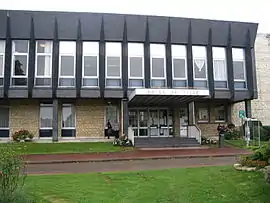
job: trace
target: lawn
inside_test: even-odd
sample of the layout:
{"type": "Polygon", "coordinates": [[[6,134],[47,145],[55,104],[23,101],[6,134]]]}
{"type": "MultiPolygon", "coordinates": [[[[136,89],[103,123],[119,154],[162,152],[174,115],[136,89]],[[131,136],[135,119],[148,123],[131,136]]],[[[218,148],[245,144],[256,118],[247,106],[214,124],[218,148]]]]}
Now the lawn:
{"type": "MultiPolygon", "coordinates": [[[[226,140],[226,144],[236,147],[243,148],[247,148],[246,145],[246,141],[241,139],[242,140],[226,140]]],[[[258,146],[258,143],[251,142],[250,144],[251,148],[253,146],[258,146]]],[[[261,145],[268,143],[268,141],[261,141],[261,145]]]]}
{"type": "Polygon", "coordinates": [[[70,153],[81,153],[100,152],[116,152],[126,150],[132,150],[132,148],[124,148],[116,146],[115,145],[114,147],[112,143],[104,142],[86,142],[82,143],[20,143],[4,144],[0,144],[0,147],[6,145],[10,145],[20,154],[49,154],[70,153]]]}
{"type": "Polygon", "coordinates": [[[35,191],[34,195],[39,203],[51,202],[89,203],[223,203],[227,202],[234,203],[269,203],[270,191],[270,186],[264,181],[262,173],[250,172],[240,172],[236,171],[231,167],[214,167],[174,169],[154,171],[111,173],[75,174],[67,175],[57,175],[29,176],[26,181],[26,191],[35,191]]]}

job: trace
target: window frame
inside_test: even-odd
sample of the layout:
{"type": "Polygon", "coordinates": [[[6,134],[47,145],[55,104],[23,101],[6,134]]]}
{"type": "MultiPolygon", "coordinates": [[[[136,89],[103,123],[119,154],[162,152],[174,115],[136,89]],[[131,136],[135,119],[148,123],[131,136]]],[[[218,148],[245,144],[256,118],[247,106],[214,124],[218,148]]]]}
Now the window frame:
{"type": "MultiPolygon", "coordinates": [[[[8,117],[9,115],[8,122],[8,127],[0,127],[0,130],[10,130],[10,122],[11,114],[10,107],[5,105],[0,105],[0,110],[1,108],[4,109],[8,109],[8,117]]],[[[2,139],[7,138],[9,137],[0,137],[2,139]]]]}
{"type": "Polygon", "coordinates": [[[76,41],[60,41],[59,43],[59,65],[58,72],[59,70],[58,81],[58,88],[66,88],[75,87],[76,85],[76,41]],[[61,57],[63,56],[73,56],[74,58],[74,65],[73,63],[74,67],[73,68],[74,72],[73,76],[61,76],[61,69],[62,71],[61,64],[61,57]],[[74,53],[62,53],[60,52],[61,48],[60,47],[61,47],[61,43],[72,43],[74,47],[75,48],[74,53]],[[74,86],[61,86],[60,83],[60,79],[63,79],[61,78],[66,79],[74,79],[74,86]]]}
{"type": "MultiPolygon", "coordinates": [[[[233,63],[236,62],[243,62],[243,69],[244,79],[237,79],[233,78],[234,82],[244,82],[245,87],[243,88],[235,88],[238,89],[247,89],[247,80],[246,65],[245,54],[245,50],[242,48],[234,48],[236,47],[232,48],[232,59],[233,63]],[[239,50],[241,50],[242,54],[241,52],[242,58],[238,57],[239,56],[234,56],[233,52],[237,50],[241,51],[239,50]]],[[[234,71],[234,65],[233,67],[233,73],[234,71]]]]}
{"type": "Polygon", "coordinates": [[[2,74],[0,71],[0,78],[4,79],[3,80],[3,85],[0,84],[0,86],[3,86],[4,85],[4,81],[5,69],[5,51],[6,41],[4,40],[0,40],[0,43],[3,42],[4,50],[4,52],[0,52],[0,56],[4,57],[3,58],[3,63],[2,66],[3,64],[2,74]]]}
{"type": "Polygon", "coordinates": [[[74,105],[72,104],[62,104],[62,108],[61,119],[61,130],[76,130],[76,110],[74,105]],[[63,108],[66,107],[70,107],[71,109],[71,113],[73,110],[74,114],[74,127],[63,127],[63,108]]]}
{"type": "Polygon", "coordinates": [[[209,108],[207,107],[200,106],[197,108],[198,114],[197,122],[200,123],[209,123],[210,118],[209,113],[209,108]],[[200,110],[207,110],[207,119],[203,120],[205,119],[200,119],[200,110]]]}
{"type": "MultiPolygon", "coordinates": [[[[166,65],[166,49],[165,44],[161,44],[153,43],[151,44],[150,44],[150,84],[152,84],[152,80],[164,80],[165,87],[167,86],[167,82],[166,65]],[[160,59],[160,58],[164,59],[163,66],[164,77],[153,77],[153,58],[157,58],[160,59]],[[157,49],[161,49],[162,46],[162,52],[164,53],[160,54],[161,53],[155,54],[157,53],[152,54],[153,50],[152,52],[151,50],[157,49]]],[[[163,87],[158,87],[161,88],[163,87]]],[[[151,86],[152,88],[152,85],[151,86]]]]}
{"type": "Polygon", "coordinates": [[[96,88],[99,87],[99,42],[88,41],[84,41],[83,43],[82,50],[82,86],[83,88],[94,87],[96,88]],[[85,76],[85,68],[84,64],[85,60],[85,57],[88,57],[86,56],[91,57],[97,57],[97,68],[96,66],[97,72],[97,76],[85,76]],[[84,85],[83,80],[85,79],[97,79],[97,86],[94,86],[84,85]],[[97,46],[98,50],[94,49],[96,50],[92,52],[85,52],[85,48],[86,44],[90,44],[87,46],[93,47],[97,46]]]}
{"type": "Polygon", "coordinates": [[[106,52],[105,61],[105,87],[108,88],[122,88],[123,84],[122,86],[122,43],[120,42],[106,42],[105,45],[105,54],[106,52]],[[119,57],[119,72],[120,70],[119,76],[108,76],[108,57],[119,57]],[[106,50],[110,49],[109,46],[116,46],[116,45],[120,47],[120,51],[120,53],[118,49],[117,53],[118,51],[120,54],[118,55],[113,53],[108,53],[108,51],[106,50]],[[111,86],[107,85],[107,80],[109,79],[116,80],[120,80],[120,86],[111,86]]]}
{"type": "Polygon", "coordinates": [[[28,82],[29,66],[29,40],[18,40],[14,39],[16,40],[12,40],[12,61],[11,65],[12,65],[11,69],[10,86],[13,87],[24,88],[28,86],[28,82]],[[15,56],[26,56],[27,60],[26,65],[26,73],[25,75],[21,75],[17,76],[15,74],[15,56]],[[26,41],[27,43],[27,53],[25,52],[23,53],[19,52],[17,53],[15,52],[16,48],[15,42],[17,41],[26,41]],[[13,85],[12,79],[19,79],[21,78],[26,79],[26,85],[13,85]]]}
{"type": "MultiPolygon", "coordinates": [[[[52,127],[41,127],[41,108],[44,107],[51,107],[52,109],[52,111],[53,111],[53,104],[40,103],[42,104],[40,104],[39,115],[39,122],[40,122],[39,126],[39,130],[52,130],[53,129],[53,123],[52,126],[52,127]]],[[[53,117],[53,113],[53,112],[52,112],[52,118],[53,117]]],[[[53,118],[52,119],[52,123],[53,122],[53,118]]]]}
{"type": "Polygon", "coordinates": [[[39,87],[51,87],[52,85],[52,67],[53,63],[52,59],[53,53],[53,41],[49,40],[37,40],[36,43],[35,61],[35,77],[34,86],[39,87]],[[38,76],[37,73],[37,62],[38,56],[50,56],[50,65],[51,63],[50,70],[50,76],[38,76]],[[41,41],[50,42],[51,46],[51,48],[50,53],[39,53],[37,52],[38,48],[38,42],[41,41]],[[38,85],[36,84],[36,80],[37,78],[50,79],[51,79],[51,85],[38,85]]]}
{"type": "Polygon", "coordinates": [[[219,88],[213,87],[216,89],[228,89],[228,78],[227,63],[226,52],[226,48],[224,47],[212,47],[213,57],[213,78],[215,83],[215,81],[220,82],[226,82],[226,88],[219,88]],[[215,77],[215,73],[214,69],[215,69],[214,63],[215,65],[214,61],[216,60],[220,61],[224,61],[226,73],[226,79],[227,77],[226,81],[224,80],[216,80],[215,77]],[[215,57],[214,51],[216,48],[221,49],[223,49],[225,56],[225,58],[224,59],[220,57],[215,57]]]}
{"type": "MultiPolygon", "coordinates": [[[[207,58],[207,54],[206,47],[204,46],[192,46],[193,60],[193,80],[196,81],[206,81],[208,82],[208,73],[207,58]],[[204,60],[205,62],[205,73],[206,77],[204,78],[196,78],[195,69],[195,60],[204,60]],[[194,56],[194,51],[193,49],[199,48],[197,47],[204,48],[205,52],[204,50],[205,55],[204,57],[200,57],[202,56],[198,57],[194,56]]],[[[208,87],[208,83],[207,84],[208,87]]]]}
{"type": "Polygon", "coordinates": [[[173,44],[175,45],[171,45],[172,61],[172,79],[174,80],[181,81],[185,81],[183,80],[187,81],[188,80],[187,71],[187,49],[185,45],[177,45],[173,44]],[[175,68],[174,63],[173,64],[174,59],[183,59],[185,62],[185,77],[175,77],[174,72],[175,68]],[[181,54],[177,55],[178,54],[174,54],[174,49],[178,49],[178,46],[180,49],[180,47],[185,49],[185,55],[184,53],[181,57],[181,54]]]}
{"type": "Polygon", "coordinates": [[[226,111],[227,113],[227,109],[226,105],[222,105],[223,109],[224,107],[224,120],[215,119],[217,118],[216,113],[217,113],[216,110],[222,106],[215,106],[214,107],[214,113],[215,121],[214,119],[215,123],[224,123],[227,121],[227,117],[226,119],[227,115],[226,111]]]}
{"type": "Polygon", "coordinates": [[[132,43],[128,43],[128,87],[133,88],[143,88],[145,85],[144,73],[145,69],[144,62],[144,47],[143,43],[136,43],[130,42],[132,43]],[[131,71],[130,63],[130,59],[134,57],[138,57],[142,58],[142,76],[140,77],[135,77],[130,75],[131,71]],[[142,86],[130,86],[130,80],[142,80],[142,86]],[[139,50],[139,45],[140,47],[141,50],[142,48],[142,53],[138,53],[140,52],[130,54],[130,50],[132,46],[137,46],[139,50]]]}

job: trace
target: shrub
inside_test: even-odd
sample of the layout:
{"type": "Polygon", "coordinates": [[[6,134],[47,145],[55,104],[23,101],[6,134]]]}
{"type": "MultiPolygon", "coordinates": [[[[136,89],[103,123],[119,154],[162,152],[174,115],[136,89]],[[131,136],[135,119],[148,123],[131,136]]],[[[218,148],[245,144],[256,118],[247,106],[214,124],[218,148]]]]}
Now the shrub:
{"type": "Polygon", "coordinates": [[[257,160],[253,160],[251,157],[247,156],[246,157],[242,157],[239,162],[242,166],[252,167],[256,167],[257,169],[264,168],[267,164],[267,162],[265,161],[257,160]]]}
{"type": "Polygon", "coordinates": [[[228,140],[233,140],[240,139],[241,135],[240,131],[236,129],[232,129],[232,130],[227,131],[224,136],[225,136],[225,139],[228,140]]]}
{"type": "Polygon", "coordinates": [[[23,187],[25,178],[26,177],[25,172],[25,168],[22,160],[15,152],[11,146],[7,145],[8,146],[2,146],[0,149],[0,202],[3,203],[9,202],[13,202],[21,188],[23,187]]]}
{"type": "Polygon", "coordinates": [[[13,140],[17,142],[22,141],[30,141],[32,140],[34,136],[33,133],[29,132],[31,131],[25,130],[18,130],[20,131],[16,131],[12,136],[13,140]]]}

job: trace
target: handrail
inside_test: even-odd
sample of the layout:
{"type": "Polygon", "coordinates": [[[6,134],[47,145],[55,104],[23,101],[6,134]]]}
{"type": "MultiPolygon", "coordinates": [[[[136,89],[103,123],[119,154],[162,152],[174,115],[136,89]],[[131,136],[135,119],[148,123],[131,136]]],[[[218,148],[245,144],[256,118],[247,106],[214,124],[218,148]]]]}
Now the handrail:
{"type": "Polygon", "coordinates": [[[191,124],[193,125],[189,125],[188,128],[188,137],[192,138],[193,136],[201,145],[201,131],[199,127],[195,124],[191,124]],[[195,131],[197,132],[194,132],[195,131]]]}

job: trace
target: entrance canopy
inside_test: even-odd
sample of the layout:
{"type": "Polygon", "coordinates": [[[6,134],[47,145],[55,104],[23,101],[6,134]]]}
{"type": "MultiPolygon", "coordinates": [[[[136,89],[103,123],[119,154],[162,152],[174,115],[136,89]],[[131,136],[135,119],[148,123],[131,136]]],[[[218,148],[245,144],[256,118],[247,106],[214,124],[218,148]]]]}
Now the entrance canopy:
{"type": "Polygon", "coordinates": [[[173,105],[182,103],[188,103],[199,99],[208,98],[210,97],[209,90],[204,89],[198,90],[200,89],[158,89],[148,88],[144,88],[142,89],[136,89],[132,92],[130,94],[128,100],[129,98],[129,104],[135,105],[152,106],[154,105],[161,106],[173,105]]]}

